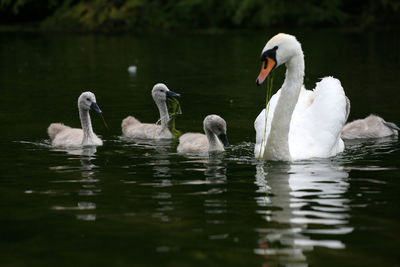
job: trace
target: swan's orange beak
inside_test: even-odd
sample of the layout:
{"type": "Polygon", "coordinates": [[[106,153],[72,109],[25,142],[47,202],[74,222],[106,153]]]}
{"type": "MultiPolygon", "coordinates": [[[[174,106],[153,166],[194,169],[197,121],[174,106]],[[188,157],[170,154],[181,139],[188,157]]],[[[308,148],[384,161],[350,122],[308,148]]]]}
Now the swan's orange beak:
{"type": "Polygon", "coordinates": [[[256,84],[259,86],[260,85],[264,82],[268,75],[275,66],[276,65],[276,61],[268,57],[267,56],[265,61],[263,61],[263,62],[261,70],[259,75],[256,80],[256,84]]]}

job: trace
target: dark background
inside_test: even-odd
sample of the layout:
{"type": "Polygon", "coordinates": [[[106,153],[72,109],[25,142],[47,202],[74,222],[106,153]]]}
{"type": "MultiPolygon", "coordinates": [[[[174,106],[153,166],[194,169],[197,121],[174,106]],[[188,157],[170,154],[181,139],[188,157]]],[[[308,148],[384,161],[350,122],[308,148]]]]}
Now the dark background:
{"type": "Polygon", "coordinates": [[[312,0],[306,1],[294,0],[231,0],[227,1],[211,0],[180,0],[176,1],[132,0],[89,0],[85,1],[67,0],[22,0],[18,1],[0,0],[0,24],[4,28],[14,26],[42,29],[82,31],[132,31],[166,29],[190,30],[195,29],[207,30],[236,29],[253,29],[273,26],[292,27],[343,27],[366,28],[399,25],[400,19],[400,2],[396,0],[355,0],[351,1],[337,0],[312,0]]]}

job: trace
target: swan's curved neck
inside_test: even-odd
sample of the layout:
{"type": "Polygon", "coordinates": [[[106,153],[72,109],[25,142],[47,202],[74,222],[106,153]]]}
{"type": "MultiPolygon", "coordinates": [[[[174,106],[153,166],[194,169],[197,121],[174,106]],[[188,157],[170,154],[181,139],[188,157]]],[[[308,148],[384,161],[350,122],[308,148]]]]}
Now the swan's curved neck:
{"type": "Polygon", "coordinates": [[[209,129],[205,127],[204,130],[208,140],[209,146],[209,151],[220,151],[224,150],[223,147],[219,141],[216,135],[209,129]]]}
{"type": "Polygon", "coordinates": [[[270,133],[268,137],[265,149],[264,159],[281,160],[291,161],[291,157],[289,147],[289,136],[290,124],[293,112],[298,100],[304,78],[304,57],[302,51],[300,53],[291,58],[286,64],[286,77],[281,89],[281,93],[274,111],[270,133]]]}
{"type": "Polygon", "coordinates": [[[168,129],[168,125],[169,119],[168,109],[165,101],[156,101],[156,104],[159,110],[160,118],[161,122],[162,130],[168,129]]]}
{"type": "Polygon", "coordinates": [[[83,136],[82,145],[84,146],[91,145],[95,145],[94,138],[95,135],[92,128],[91,119],[89,114],[89,110],[79,108],[79,114],[82,128],[83,132],[83,136]]]}

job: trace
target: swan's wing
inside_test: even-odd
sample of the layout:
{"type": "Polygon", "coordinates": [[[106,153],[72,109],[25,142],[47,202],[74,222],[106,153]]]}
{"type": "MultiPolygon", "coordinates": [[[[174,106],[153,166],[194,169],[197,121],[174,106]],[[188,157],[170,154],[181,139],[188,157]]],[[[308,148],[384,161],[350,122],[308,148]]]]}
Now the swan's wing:
{"type": "Polygon", "coordinates": [[[48,128],[48,134],[51,140],[54,140],[57,135],[61,132],[67,129],[69,129],[72,127],[67,126],[62,123],[51,123],[48,128]]]}
{"type": "Polygon", "coordinates": [[[67,148],[81,147],[84,134],[82,129],[74,128],[70,128],[68,127],[58,134],[55,137],[52,141],[52,144],[54,147],[67,148]]]}
{"type": "Polygon", "coordinates": [[[170,132],[166,133],[164,137],[164,135],[162,135],[162,129],[161,125],[159,125],[148,123],[142,123],[138,122],[140,123],[134,123],[127,125],[124,129],[123,127],[123,132],[124,136],[131,138],[148,139],[154,139],[171,138],[170,136],[170,132]]]}
{"type": "Polygon", "coordinates": [[[297,104],[292,117],[289,135],[289,148],[293,159],[300,159],[306,157],[325,157],[332,156],[344,150],[344,142],[340,139],[340,135],[347,116],[347,103],[345,94],[339,80],[332,77],[326,77],[316,84],[316,88],[312,91],[302,90],[297,104]]]}
{"type": "Polygon", "coordinates": [[[197,133],[184,133],[179,139],[179,144],[177,148],[177,152],[180,153],[207,153],[209,149],[209,145],[207,137],[203,134],[197,133]]]}
{"type": "Polygon", "coordinates": [[[256,132],[256,141],[254,153],[256,158],[262,158],[264,151],[265,144],[270,131],[271,125],[272,120],[275,108],[279,98],[281,91],[282,90],[278,90],[271,98],[268,104],[267,108],[268,112],[267,121],[267,126],[265,129],[265,113],[266,113],[265,109],[262,110],[256,119],[254,123],[254,127],[256,132]]]}

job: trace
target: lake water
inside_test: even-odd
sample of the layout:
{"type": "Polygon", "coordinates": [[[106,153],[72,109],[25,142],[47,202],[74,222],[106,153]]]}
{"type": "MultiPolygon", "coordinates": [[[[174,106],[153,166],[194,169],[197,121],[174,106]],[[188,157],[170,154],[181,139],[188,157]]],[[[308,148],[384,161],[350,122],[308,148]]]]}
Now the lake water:
{"type": "MultiPolygon", "coordinates": [[[[172,33],[136,35],[9,33],[0,33],[0,170],[0,265],[12,266],[98,265],[109,266],[398,266],[400,262],[400,145],[396,138],[347,143],[345,152],[333,158],[290,163],[278,162],[261,163],[253,159],[255,136],[253,122],[265,103],[266,89],[255,85],[260,66],[259,55],[266,41],[277,32],[269,30],[261,32],[235,32],[217,35],[172,33]],[[137,142],[121,139],[120,123],[128,115],[133,115],[145,122],[157,122],[158,113],[149,92],[156,82],[165,82],[171,90],[182,94],[180,101],[184,113],[177,120],[177,128],[183,132],[202,131],[202,119],[209,114],[218,114],[227,120],[229,141],[233,145],[224,153],[208,157],[184,156],[176,154],[176,142],[137,142]],[[74,127],[80,127],[76,102],[80,92],[92,90],[111,130],[106,130],[97,114],[92,114],[94,129],[105,141],[104,146],[93,149],[66,151],[50,148],[46,129],[51,122],[61,122],[74,127]],[[126,69],[131,65],[137,66],[137,73],[131,76],[126,69]]],[[[357,32],[330,30],[293,31],[302,44],[306,62],[306,87],[312,89],[319,78],[329,75],[339,78],[352,104],[350,119],[365,117],[370,113],[379,114],[387,120],[399,123],[400,31],[357,32]]],[[[274,91],[280,88],[285,70],[282,66],[276,73],[274,91]]]]}

